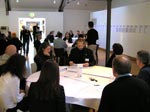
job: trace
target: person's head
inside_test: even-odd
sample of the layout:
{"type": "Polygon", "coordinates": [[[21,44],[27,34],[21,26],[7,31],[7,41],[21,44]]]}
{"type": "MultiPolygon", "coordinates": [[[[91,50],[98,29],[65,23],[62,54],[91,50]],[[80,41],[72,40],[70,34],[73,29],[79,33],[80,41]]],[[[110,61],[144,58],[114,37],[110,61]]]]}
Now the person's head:
{"type": "Polygon", "coordinates": [[[16,32],[12,32],[11,35],[12,38],[17,38],[17,36],[16,32]]]}
{"type": "Polygon", "coordinates": [[[49,55],[51,50],[51,47],[48,42],[45,42],[41,44],[39,50],[39,52],[38,53],[46,55],[49,55]]]}
{"type": "Polygon", "coordinates": [[[77,35],[81,34],[80,33],[79,29],[78,31],[77,29],[77,35]]]}
{"type": "Polygon", "coordinates": [[[113,49],[113,53],[116,55],[121,55],[123,53],[123,49],[122,45],[118,43],[114,43],[112,47],[113,49]]]}
{"type": "Polygon", "coordinates": [[[81,50],[85,47],[86,43],[84,39],[78,39],[77,42],[77,47],[80,51],[81,50]]]}
{"type": "Polygon", "coordinates": [[[43,83],[50,83],[52,87],[54,86],[58,86],[59,84],[59,68],[57,64],[58,63],[56,63],[52,61],[46,61],[43,65],[41,69],[40,77],[39,78],[38,82],[43,83]]]}
{"type": "Polygon", "coordinates": [[[145,66],[149,65],[150,60],[150,56],[149,52],[144,50],[141,50],[137,52],[137,56],[136,61],[137,65],[141,68],[145,66]]]}
{"type": "Polygon", "coordinates": [[[13,76],[17,76],[19,79],[23,78],[23,76],[25,72],[25,61],[26,61],[25,57],[19,54],[15,54],[11,56],[4,65],[4,69],[2,71],[2,75],[4,72],[4,74],[8,72],[10,72],[13,76]]]}
{"type": "Polygon", "coordinates": [[[69,32],[67,32],[66,31],[65,36],[67,39],[71,37],[70,36],[69,32]]]}
{"type": "Polygon", "coordinates": [[[54,31],[50,31],[50,35],[54,35],[54,31]]]}
{"type": "Polygon", "coordinates": [[[89,28],[93,28],[94,26],[94,25],[93,21],[89,21],[88,24],[89,28]]]}
{"type": "Polygon", "coordinates": [[[73,32],[71,29],[69,32],[70,35],[74,33],[73,32]]]}
{"type": "Polygon", "coordinates": [[[17,49],[16,46],[12,45],[8,45],[5,50],[5,54],[6,54],[10,56],[11,56],[17,53],[17,49]]]}
{"type": "Polygon", "coordinates": [[[22,29],[25,30],[25,26],[23,24],[22,29]]]}
{"type": "Polygon", "coordinates": [[[116,57],[115,57],[112,64],[113,74],[116,78],[119,74],[120,75],[126,74],[131,72],[131,64],[130,60],[125,56],[121,55],[116,57]]]}
{"type": "Polygon", "coordinates": [[[47,100],[50,95],[51,95],[51,98],[55,98],[52,96],[57,95],[58,92],[59,94],[59,66],[57,65],[58,64],[52,61],[46,61],[43,65],[41,71],[40,76],[37,82],[39,85],[39,91],[37,91],[38,97],[42,100],[47,100]]]}
{"type": "Polygon", "coordinates": [[[61,32],[60,32],[57,34],[58,38],[62,38],[62,36],[63,36],[61,32]]]}

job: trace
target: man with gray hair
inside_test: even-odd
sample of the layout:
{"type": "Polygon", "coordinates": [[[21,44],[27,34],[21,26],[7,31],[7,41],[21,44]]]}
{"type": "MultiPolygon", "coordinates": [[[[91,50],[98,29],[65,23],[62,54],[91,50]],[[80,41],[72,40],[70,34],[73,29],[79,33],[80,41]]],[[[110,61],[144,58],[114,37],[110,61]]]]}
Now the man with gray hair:
{"type": "Polygon", "coordinates": [[[136,62],[140,69],[139,73],[138,74],[138,78],[140,78],[147,82],[150,87],[150,65],[149,64],[150,60],[150,56],[149,52],[144,50],[141,50],[137,52],[137,57],[136,62]]]}
{"type": "Polygon", "coordinates": [[[150,96],[150,88],[146,82],[142,80],[132,76],[130,73],[131,71],[131,64],[130,60],[126,57],[122,55],[114,58],[112,65],[113,74],[116,78],[114,81],[106,86],[103,91],[99,108],[98,112],[149,112],[150,96]]]}

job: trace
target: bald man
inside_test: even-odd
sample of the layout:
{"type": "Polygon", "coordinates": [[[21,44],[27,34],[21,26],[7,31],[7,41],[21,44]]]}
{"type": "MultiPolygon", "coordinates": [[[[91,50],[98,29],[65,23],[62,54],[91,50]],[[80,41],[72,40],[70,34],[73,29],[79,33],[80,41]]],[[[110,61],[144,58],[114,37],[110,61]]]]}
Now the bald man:
{"type": "Polygon", "coordinates": [[[4,64],[8,59],[9,57],[17,53],[17,49],[16,46],[12,45],[8,45],[5,50],[5,53],[1,56],[0,57],[0,65],[4,64]]]}
{"type": "Polygon", "coordinates": [[[99,108],[98,112],[149,112],[150,96],[149,98],[150,89],[147,83],[144,81],[135,77],[132,77],[130,73],[131,71],[131,63],[127,57],[123,56],[118,56],[116,57],[115,57],[112,64],[113,74],[116,78],[113,82],[107,85],[103,90],[99,108]]]}

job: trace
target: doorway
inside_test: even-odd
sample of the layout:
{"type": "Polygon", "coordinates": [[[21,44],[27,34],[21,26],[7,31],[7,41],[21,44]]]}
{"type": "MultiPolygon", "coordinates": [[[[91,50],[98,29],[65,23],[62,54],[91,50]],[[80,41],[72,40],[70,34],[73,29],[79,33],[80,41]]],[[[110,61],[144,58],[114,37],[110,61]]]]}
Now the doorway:
{"type": "MultiPolygon", "coordinates": [[[[22,29],[22,26],[24,26],[31,32],[31,36],[33,31],[33,25],[34,27],[37,23],[38,25],[40,29],[39,29],[42,33],[42,37],[41,41],[43,42],[46,36],[46,19],[44,18],[19,18],[19,28],[18,26],[19,30],[19,33],[22,29]]],[[[20,33],[19,36],[20,38],[20,33]]]]}

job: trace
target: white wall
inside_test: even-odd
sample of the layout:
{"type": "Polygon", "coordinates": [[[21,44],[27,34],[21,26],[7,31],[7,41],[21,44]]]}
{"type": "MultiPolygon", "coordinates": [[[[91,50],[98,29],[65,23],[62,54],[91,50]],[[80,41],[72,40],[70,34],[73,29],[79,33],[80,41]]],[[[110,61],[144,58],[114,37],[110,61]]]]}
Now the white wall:
{"type": "MultiPolygon", "coordinates": [[[[45,18],[46,20],[46,34],[50,33],[48,32],[52,30],[53,30],[57,32],[58,31],[64,32],[63,31],[63,13],[61,12],[34,12],[35,14],[35,18],[45,18]]],[[[18,28],[19,24],[18,19],[21,18],[29,18],[29,13],[31,12],[27,11],[10,11],[9,14],[9,23],[10,31],[16,31],[18,36],[19,34],[19,30],[18,28]]]]}
{"type": "Polygon", "coordinates": [[[6,16],[6,12],[4,8],[0,8],[0,26],[9,26],[9,21],[8,23],[9,18],[10,17],[6,16]]]}
{"type": "Polygon", "coordinates": [[[90,19],[90,11],[86,10],[64,10],[64,32],[71,30],[73,30],[73,31],[75,34],[77,30],[83,31],[87,32],[88,28],[88,22],[90,19]]]}
{"type": "MultiPolygon", "coordinates": [[[[111,30],[112,28],[111,35],[111,47],[114,43],[118,42],[122,44],[124,48],[124,54],[134,57],[136,56],[136,52],[142,49],[150,51],[150,10],[150,2],[146,2],[144,3],[133,5],[123,7],[115,8],[112,9],[112,17],[111,21],[112,23],[111,30]]],[[[100,36],[99,43],[100,47],[104,48],[105,50],[106,46],[106,10],[102,11],[95,12],[91,14],[91,18],[96,18],[97,20],[96,28],[98,31],[100,36]]]]}
{"type": "MultiPolygon", "coordinates": [[[[35,12],[35,17],[39,17],[46,18],[46,34],[48,34],[50,30],[61,31],[65,33],[66,31],[73,30],[74,34],[78,30],[87,32],[88,28],[88,22],[90,19],[90,11],[86,10],[65,10],[65,11],[61,13],[59,12],[35,12]]],[[[11,31],[17,31],[17,34],[19,34],[18,29],[18,19],[19,17],[24,18],[29,18],[28,14],[29,14],[30,11],[11,11],[9,15],[9,26],[11,31]]]]}

